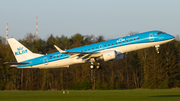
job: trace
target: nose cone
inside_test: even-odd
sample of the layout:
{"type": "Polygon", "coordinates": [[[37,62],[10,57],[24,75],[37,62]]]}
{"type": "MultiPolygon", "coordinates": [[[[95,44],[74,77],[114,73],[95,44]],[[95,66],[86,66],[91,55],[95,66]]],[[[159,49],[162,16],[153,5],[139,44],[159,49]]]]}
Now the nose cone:
{"type": "Polygon", "coordinates": [[[175,37],[173,35],[167,34],[168,39],[175,39],[175,37]]]}

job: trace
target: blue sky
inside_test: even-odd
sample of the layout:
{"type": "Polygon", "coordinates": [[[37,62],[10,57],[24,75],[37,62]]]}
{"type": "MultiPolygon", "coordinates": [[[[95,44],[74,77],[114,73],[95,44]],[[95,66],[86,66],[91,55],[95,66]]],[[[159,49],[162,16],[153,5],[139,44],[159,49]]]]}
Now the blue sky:
{"type": "Polygon", "coordinates": [[[79,33],[83,35],[93,35],[97,36],[102,35],[106,38],[115,38],[124,36],[131,32],[143,32],[153,30],[161,30],[166,32],[175,36],[180,34],[180,0],[0,0],[0,36],[5,37],[6,33],[6,21],[9,25],[9,37],[13,37],[17,39],[21,39],[25,37],[27,33],[31,33],[35,34],[36,30],[36,16],[38,16],[39,36],[40,38],[45,39],[51,34],[58,36],[65,35],[69,37],[74,34],[79,33]]]}

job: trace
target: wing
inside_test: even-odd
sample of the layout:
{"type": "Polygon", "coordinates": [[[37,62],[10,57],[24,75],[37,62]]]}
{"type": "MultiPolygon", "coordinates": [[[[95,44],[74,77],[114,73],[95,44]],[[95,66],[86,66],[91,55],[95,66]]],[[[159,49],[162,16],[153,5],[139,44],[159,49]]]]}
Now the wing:
{"type": "Polygon", "coordinates": [[[55,45],[53,46],[61,53],[66,53],[72,56],[69,57],[72,58],[76,56],[79,56],[78,60],[79,59],[85,58],[86,61],[92,58],[96,58],[102,55],[102,52],[71,52],[62,50],[58,47],[55,45]]]}
{"type": "Polygon", "coordinates": [[[3,64],[15,65],[21,65],[30,64],[28,63],[16,62],[6,62],[3,64]]]}

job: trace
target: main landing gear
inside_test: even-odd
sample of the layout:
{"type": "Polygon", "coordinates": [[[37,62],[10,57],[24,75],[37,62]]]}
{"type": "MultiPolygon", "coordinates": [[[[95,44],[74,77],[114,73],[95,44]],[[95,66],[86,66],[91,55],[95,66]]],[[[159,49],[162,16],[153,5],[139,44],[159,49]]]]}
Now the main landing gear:
{"type": "Polygon", "coordinates": [[[95,68],[95,64],[94,66],[93,62],[91,62],[90,68],[93,69],[95,68]]]}
{"type": "Polygon", "coordinates": [[[95,60],[96,59],[92,58],[90,60],[91,63],[90,68],[93,69],[98,68],[96,69],[101,69],[100,63],[98,63],[95,65],[94,66],[95,60]]]}
{"type": "Polygon", "coordinates": [[[99,69],[101,69],[100,63],[97,63],[97,65],[94,65],[92,61],[90,67],[92,69],[96,69],[94,68],[99,69]]]}
{"type": "Polygon", "coordinates": [[[97,63],[96,67],[97,69],[101,69],[101,67],[100,63],[97,63]]]}

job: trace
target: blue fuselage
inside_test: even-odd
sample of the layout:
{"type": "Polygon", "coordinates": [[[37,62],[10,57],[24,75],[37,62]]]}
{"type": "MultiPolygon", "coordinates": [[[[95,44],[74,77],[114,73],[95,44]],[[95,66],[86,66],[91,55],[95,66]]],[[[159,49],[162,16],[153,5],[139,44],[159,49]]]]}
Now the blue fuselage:
{"type": "MultiPolygon", "coordinates": [[[[174,39],[174,36],[170,35],[166,33],[164,33],[160,31],[148,31],[150,32],[146,32],[138,34],[122,37],[115,39],[102,42],[97,43],[84,46],[71,49],[66,50],[66,51],[71,52],[99,52],[109,50],[115,50],[120,53],[124,53],[141,49],[156,45],[157,44],[150,44],[153,43],[161,44],[165,43],[166,40],[169,40],[174,39]],[[158,43],[158,42],[162,42],[163,43],[158,43]]],[[[47,65],[50,63],[55,61],[68,59],[71,55],[58,52],[53,53],[49,54],[43,56],[28,60],[22,62],[28,62],[29,64],[23,65],[19,65],[16,67],[27,67],[32,66],[30,67],[36,66],[42,64],[47,65]]],[[[70,64],[72,64],[71,62],[70,64]]],[[[73,64],[75,64],[74,62],[73,64]]],[[[59,67],[61,67],[60,65],[59,67]]]]}

